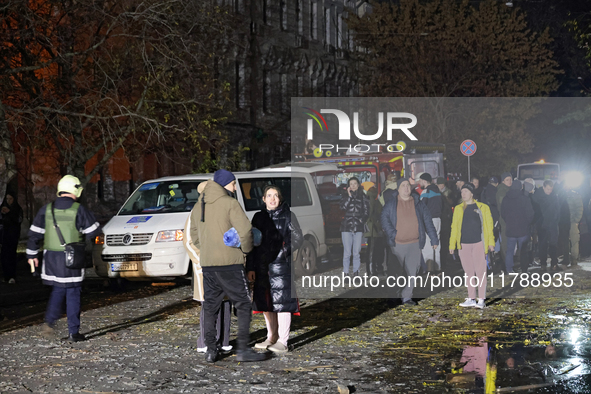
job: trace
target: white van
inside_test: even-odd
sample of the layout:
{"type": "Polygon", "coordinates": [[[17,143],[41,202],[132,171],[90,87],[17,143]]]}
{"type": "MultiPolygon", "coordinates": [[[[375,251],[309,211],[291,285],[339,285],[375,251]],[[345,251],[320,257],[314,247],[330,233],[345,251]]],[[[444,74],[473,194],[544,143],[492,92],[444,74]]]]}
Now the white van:
{"type": "MultiPolygon", "coordinates": [[[[189,175],[165,177],[144,182],[127,200],[119,211],[103,228],[103,233],[95,239],[93,250],[93,261],[97,275],[110,278],[144,279],[157,277],[164,278],[188,275],[190,262],[182,243],[184,225],[191,210],[199,197],[197,190],[199,183],[213,178],[212,174],[189,175]]],[[[327,253],[320,200],[309,168],[286,167],[280,170],[276,169],[250,172],[236,172],[237,184],[236,197],[250,219],[263,208],[262,195],[265,186],[273,184],[280,188],[285,199],[298,219],[306,241],[299,252],[295,267],[298,274],[314,272],[317,258],[327,253]]]]}

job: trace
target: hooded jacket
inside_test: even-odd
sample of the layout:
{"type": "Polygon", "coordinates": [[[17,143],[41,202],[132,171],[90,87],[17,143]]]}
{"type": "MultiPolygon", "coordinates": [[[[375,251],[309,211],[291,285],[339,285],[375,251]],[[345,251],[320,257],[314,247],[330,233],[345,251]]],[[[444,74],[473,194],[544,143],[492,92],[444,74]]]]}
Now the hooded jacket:
{"type": "Polygon", "coordinates": [[[369,216],[369,201],[361,187],[355,191],[352,191],[350,197],[345,191],[345,195],[341,201],[340,206],[341,210],[345,211],[343,220],[340,227],[341,232],[365,232],[365,223],[369,216]]]}
{"type": "Polygon", "coordinates": [[[244,265],[245,261],[244,254],[250,252],[253,247],[252,227],[246,215],[237,200],[229,196],[227,190],[217,183],[209,180],[191,213],[190,234],[194,246],[200,250],[200,262],[205,271],[211,267],[217,268],[239,264],[244,265]],[[242,247],[238,248],[226,246],[223,240],[224,233],[233,227],[237,230],[242,247]]]}
{"type": "Polygon", "coordinates": [[[541,214],[542,214],[539,223],[538,221],[538,226],[549,231],[557,236],[558,232],[558,226],[560,211],[560,205],[558,197],[554,191],[548,196],[541,187],[535,190],[533,197],[533,200],[538,204],[541,214]]]}
{"type": "MultiPolygon", "coordinates": [[[[432,246],[440,244],[437,236],[437,232],[435,228],[427,206],[420,200],[418,194],[414,193],[410,197],[414,199],[415,209],[419,226],[419,248],[422,250],[426,242],[426,236],[428,235],[431,241],[432,246]]],[[[397,212],[398,198],[399,194],[398,190],[395,190],[392,198],[386,204],[383,209],[381,217],[381,223],[387,239],[390,246],[395,247],[396,245],[395,239],[396,239],[397,212]]]]}
{"type": "Polygon", "coordinates": [[[289,312],[296,313],[300,311],[297,299],[291,296],[293,284],[291,267],[292,261],[292,251],[300,248],[303,242],[303,236],[297,219],[290,209],[287,203],[283,203],[276,210],[270,211],[264,209],[253,216],[252,225],[261,231],[263,236],[261,245],[255,248],[247,257],[247,271],[255,271],[255,281],[253,293],[253,310],[259,312],[289,312]]]}
{"type": "Polygon", "coordinates": [[[529,235],[530,224],[531,224],[534,218],[534,209],[528,196],[523,194],[520,183],[516,182],[515,181],[509,190],[503,200],[501,208],[501,215],[505,221],[506,225],[506,233],[507,237],[518,238],[529,235]]]}
{"type": "Polygon", "coordinates": [[[497,194],[498,186],[493,186],[495,185],[489,183],[482,192],[480,201],[488,205],[490,209],[494,224],[499,220],[500,214],[499,210],[497,206],[497,202],[496,198],[497,194]]]}
{"type": "Polygon", "coordinates": [[[379,198],[380,203],[384,206],[386,202],[390,200],[392,198],[393,192],[393,191],[397,189],[397,182],[394,180],[386,180],[384,187],[384,189],[381,194],[379,198]]]}

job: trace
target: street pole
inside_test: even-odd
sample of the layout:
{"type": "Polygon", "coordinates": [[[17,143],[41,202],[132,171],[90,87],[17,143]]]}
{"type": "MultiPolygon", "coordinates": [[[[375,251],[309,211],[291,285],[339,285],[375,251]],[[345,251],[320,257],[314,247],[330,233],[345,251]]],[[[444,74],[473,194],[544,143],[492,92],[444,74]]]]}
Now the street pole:
{"type": "Polygon", "coordinates": [[[470,171],[470,156],[466,156],[468,157],[468,178],[467,182],[470,182],[471,181],[470,174],[471,176],[470,171]]]}

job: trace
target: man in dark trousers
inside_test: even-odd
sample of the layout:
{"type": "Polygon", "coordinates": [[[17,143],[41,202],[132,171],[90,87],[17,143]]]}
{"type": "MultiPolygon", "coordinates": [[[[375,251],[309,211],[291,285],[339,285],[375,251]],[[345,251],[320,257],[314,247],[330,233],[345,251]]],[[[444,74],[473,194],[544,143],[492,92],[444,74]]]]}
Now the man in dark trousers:
{"type": "MultiPolygon", "coordinates": [[[[496,198],[496,202],[497,208],[500,212],[503,200],[510,188],[513,182],[513,178],[511,172],[506,172],[501,175],[501,182],[497,189],[496,198]]],[[[499,218],[500,226],[501,253],[501,255],[504,260],[507,252],[507,245],[506,224],[502,216],[499,218]]]]}
{"type": "Polygon", "coordinates": [[[58,234],[54,227],[53,214],[66,243],[81,242],[85,236],[88,241],[100,233],[100,227],[93,214],[88,209],[76,202],[81,196],[83,188],[78,178],[71,175],[65,175],[59,182],[57,186],[57,199],[53,202],[42,207],[37,214],[29,230],[26,254],[30,265],[37,267],[39,263],[38,256],[40,245],[43,241],[43,261],[41,275],[44,284],[53,287],[47,307],[42,335],[49,337],[55,336],[54,324],[63,314],[62,307],[65,299],[69,333],[68,341],[73,342],[82,341],[86,339],[84,335],[80,333],[81,291],[82,282],[84,278],[85,269],[71,269],[66,267],[64,248],[61,244],[58,234]]]}
{"type": "Polygon", "coordinates": [[[514,272],[514,253],[516,244],[520,254],[520,264],[522,273],[526,273],[529,265],[527,245],[530,237],[530,226],[534,217],[534,211],[529,197],[523,193],[520,180],[515,180],[503,200],[501,208],[501,215],[504,220],[506,225],[507,245],[507,252],[505,258],[505,264],[506,270],[509,274],[514,272]]]}
{"type": "Polygon", "coordinates": [[[252,307],[245,270],[245,255],[253,249],[252,226],[241,206],[233,196],[236,190],[236,178],[230,171],[221,169],[215,172],[213,182],[208,182],[191,213],[190,235],[196,248],[200,249],[200,260],[203,272],[204,299],[203,306],[205,325],[203,329],[205,333],[206,362],[216,362],[219,351],[216,336],[216,322],[220,307],[225,295],[231,300],[237,311],[238,323],[237,348],[237,361],[247,362],[265,360],[268,356],[254,351],[248,347],[252,307]],[[224,234],[233,227],[240,237],[240,248],[224,245],[224,234]]]}
{"type": "Polygon", "coordinates": [[[499,182],[498,178],[495,176],[491,176],[488,183],[484,189],[481,195],[481,201],[489,206],[493,219],[493,223],[497,223],[499,219],[500,215],[499,209],[497,207],[496,199],[497,189],[499,182]]]}
{"type": "MultiPolygon", "coordinates": [[[[432,176],[427,172],[421,174],[418,181],[422,189],[420,199],[428,208],[435,228],[437,233],[437,237],[440,238],[441,230],[441,218],[443,206],[442,197],[439,189],[436,185],[432,183],[432,176]]],[[[435,251],[427,243],[422,250],[422,254],[428,270],[429,272],[433,273],[441,270],[440,250],[439,246],[435,251]]]]}
{"type": "Polygon", "coordinates": [[[402,291],[402,302],[407,305],[416,305],[412,298],[414,283],[410,277],[418,275],[421,259],[421,251],[425,244],[428,234],[432,249],[437,249],[439,242],[436,231],[427,206],[420,200],[418,194],[411,194],[411,186],[407,178],[397,179],[398,186],[394,193],[393,198],[388,201],[382,210],[381,222],[387,241],[393,255],[397,257],[406,274],[406,286],[402,291]]]}
{"type": "Polygon", "coordinates": [[[560,205],[558,197],[553,191],[554,187],[554,183],[550,180],[546,180],[541,188],[536,189],[534,193],[533,200],[539,207],[541,214],[541,218],[537,224],[539,251],[540,260],[542,271],[546,271],[547,264],[548,248],[551,260],[551,269],[557,272],[558,268],[557,246],[558,238],[558,227],[560,211],[560,205]]]}

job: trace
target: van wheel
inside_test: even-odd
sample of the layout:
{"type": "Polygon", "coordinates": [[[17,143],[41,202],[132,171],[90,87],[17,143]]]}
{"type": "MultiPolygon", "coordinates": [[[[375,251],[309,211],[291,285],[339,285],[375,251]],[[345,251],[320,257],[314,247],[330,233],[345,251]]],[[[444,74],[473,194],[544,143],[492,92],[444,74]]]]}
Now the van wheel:
{"type": "Polygon", "coordinates": [[[310,275],[314,273],[316,266],[316,260],[317,258],[315,249],[312,243],[305,239],[298,253],[298,258],[295,267],[295,272],[298,277],[305,275],[310,275]]]}

